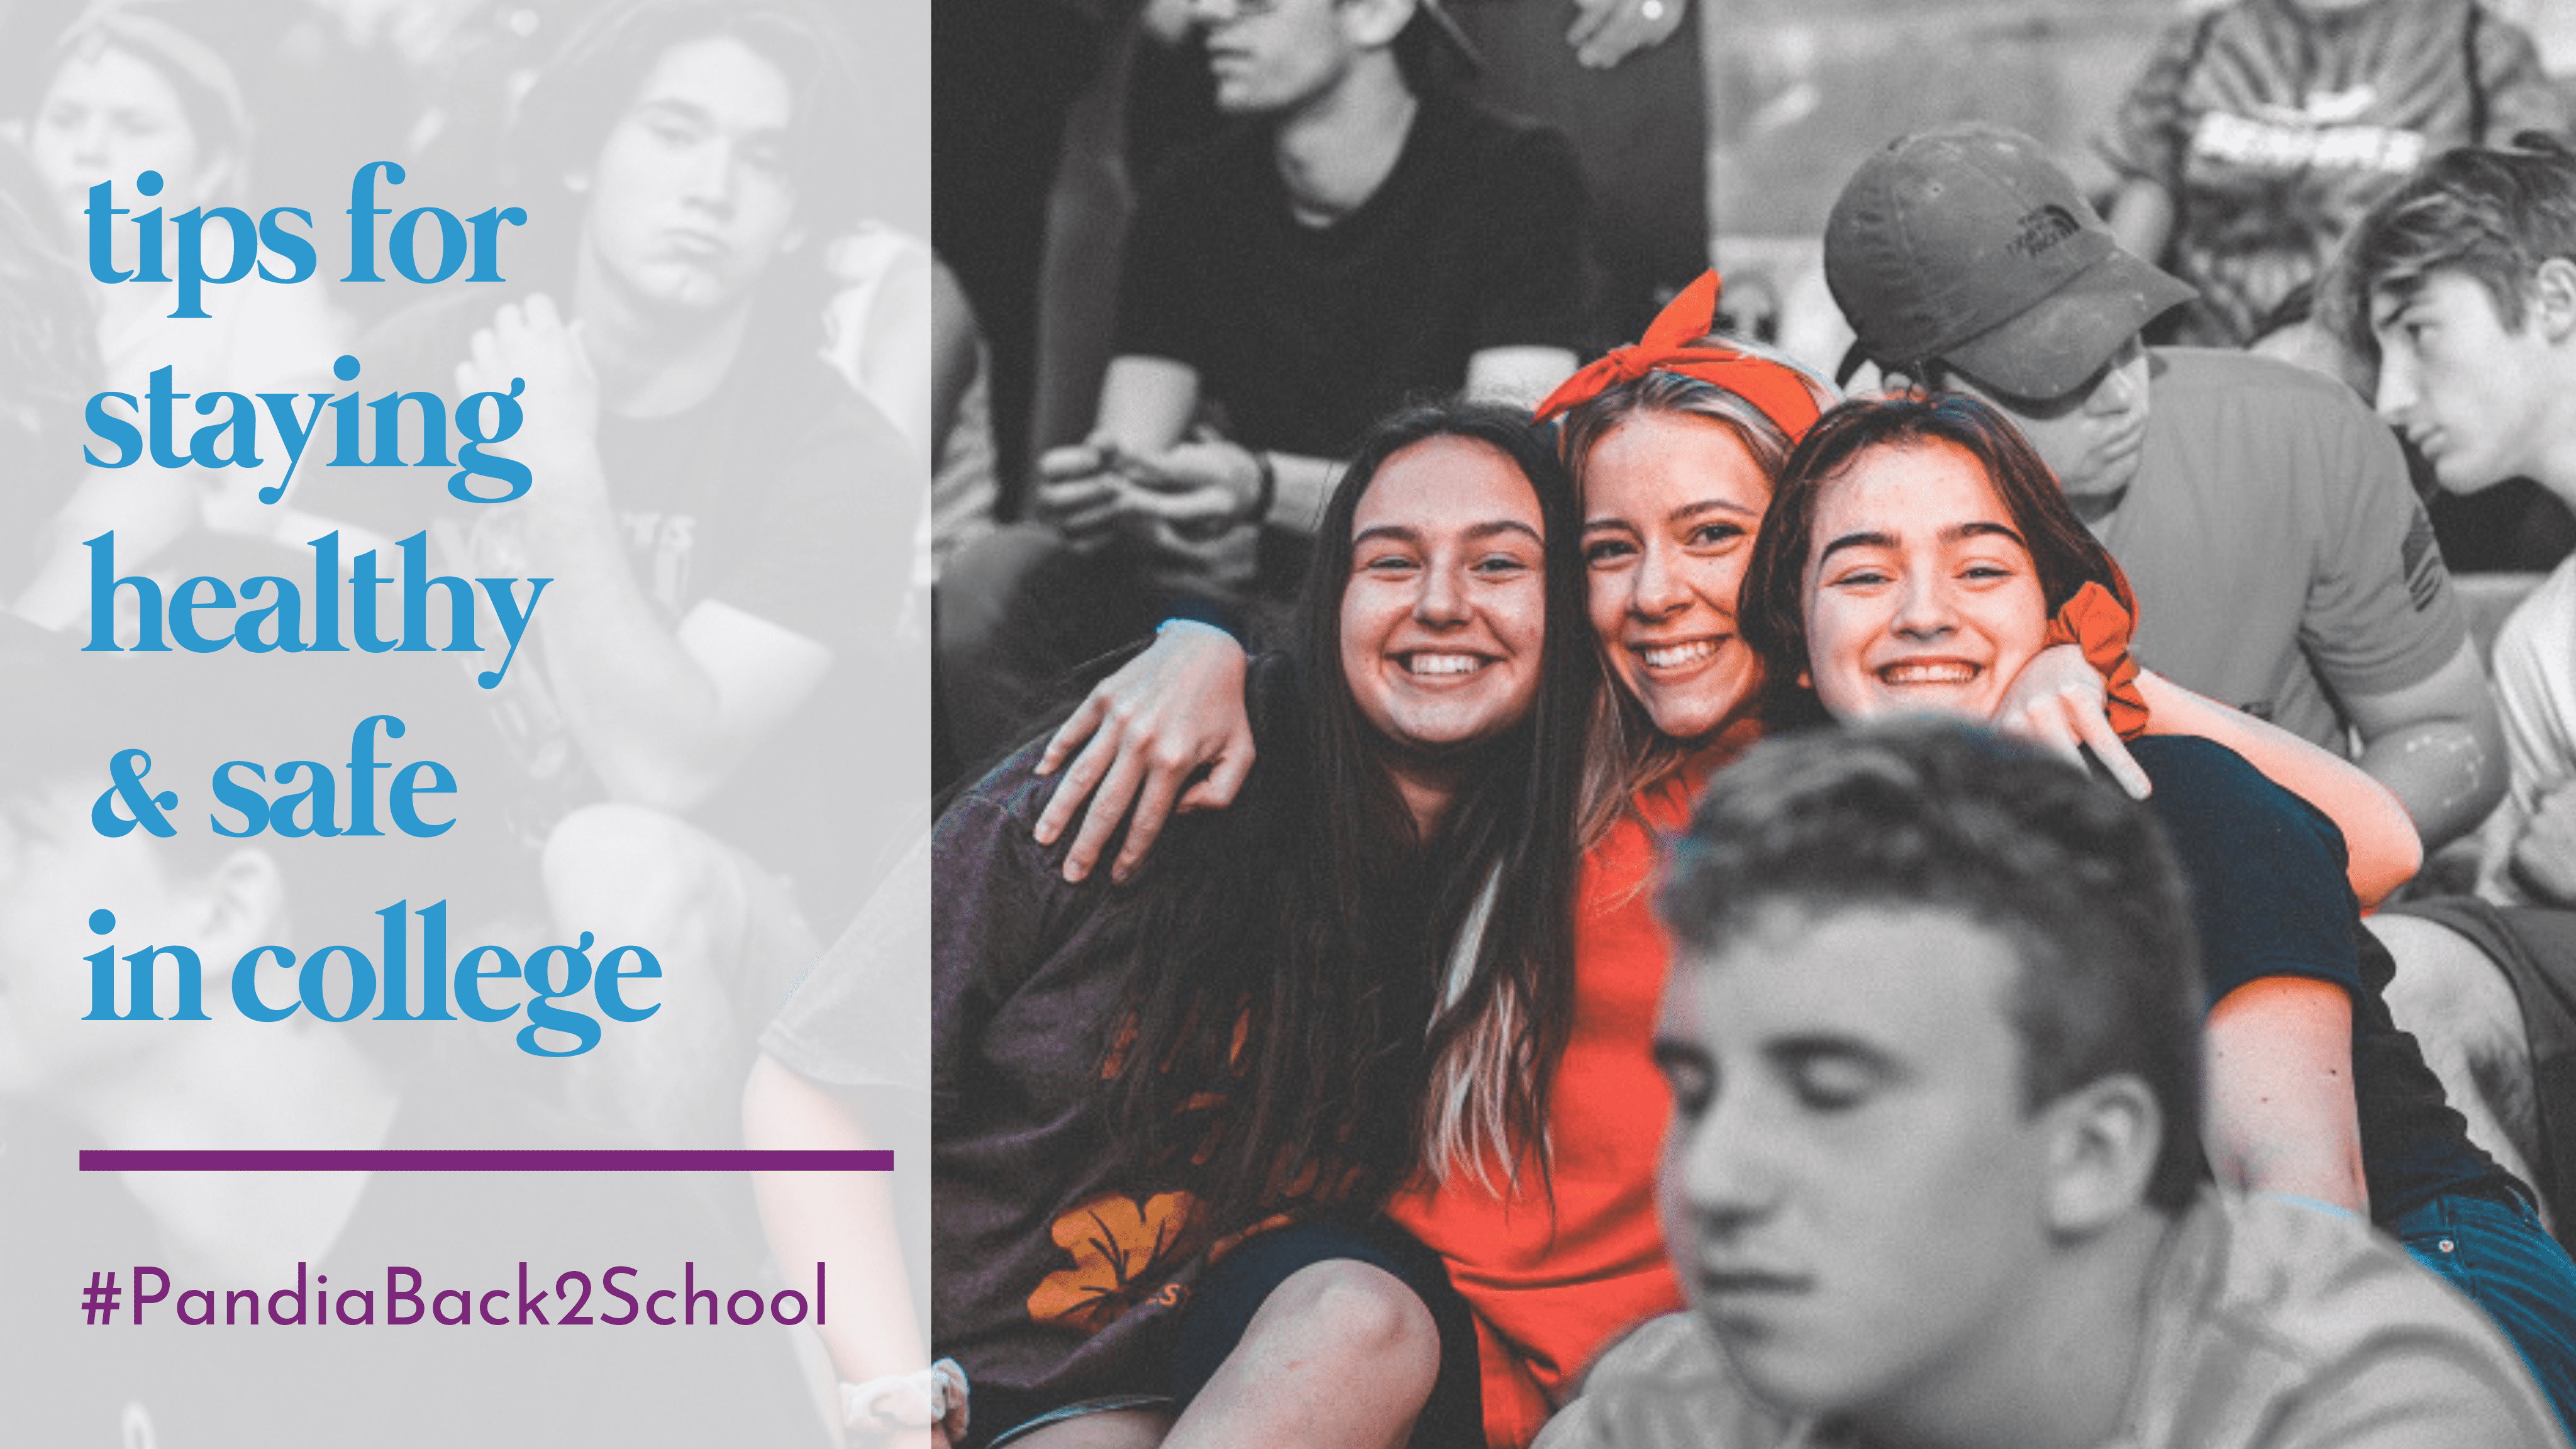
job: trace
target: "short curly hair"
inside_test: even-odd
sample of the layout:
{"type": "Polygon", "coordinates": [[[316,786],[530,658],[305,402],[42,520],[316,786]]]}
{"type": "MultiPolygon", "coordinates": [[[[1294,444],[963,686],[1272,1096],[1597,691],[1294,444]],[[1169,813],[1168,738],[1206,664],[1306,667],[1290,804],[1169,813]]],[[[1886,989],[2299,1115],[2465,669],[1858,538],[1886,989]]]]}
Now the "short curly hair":
{"type": "Polygon", "coordinates": [[[2146,1199],[2169,1213],[2187,1205],[2202,1175],[2199,1145],[2201,985],[2197,936],[2181,871],[2153,814],[2115,788],[2027,747],[1965,724],[1916,717],[1847,729],[1828,727],[1763,742],[1715,776],[1667,870],[1658,901],[1682,956],[1719,955],[1763,929],[1783,905],[1811,919],[1876,908],[1926,907],[1956,912],[2010,941],[2021,969],[2008,1010],[2022,1047],[2023,1097],[2030,1112],[2106,1075],[2133,1074],[2155,1097],[2165,1126],[2146,1199]]]}

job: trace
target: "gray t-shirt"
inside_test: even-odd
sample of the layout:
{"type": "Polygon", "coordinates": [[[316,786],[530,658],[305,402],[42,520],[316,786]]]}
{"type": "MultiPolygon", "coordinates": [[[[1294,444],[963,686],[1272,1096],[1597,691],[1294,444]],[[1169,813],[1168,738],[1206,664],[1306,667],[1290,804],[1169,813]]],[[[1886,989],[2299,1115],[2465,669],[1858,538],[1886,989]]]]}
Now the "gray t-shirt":
{"type": "Polygon", "coordinates": [[[2504,146],[2519,130],[2562,130],[2567,114],[2528,32],[2477,0],[2391,0],[2334,8],[2295,0],[2240,0],[2195,12],[2166,31],[2099,145],[2116,172],[2157,182],[2174,198],[2177,212],[2168,266],[2202,293],[2184,312],[2182,338],[2211,346],[2245,346],[2294,289],[2317,278],[2368,207],[2432,157],[2457,145],[2504,146]]]}
{"type": "Polygon", "coordinates": [[[2152,407],[2139,475],[2116,510],[2093,529],[2127,574],[2142,607],[2135,643],[2140,661],[2176,682],[2341,753],[2346,742],[2336,698],[2385,694],[2424,682],[2454,657],[2468,635],[2462,611],[2393,437],[2344,387],[2330,378],[2275,360],[2197,349],[2160,349],[2152,354],[2152,407]]]}
{"type": "MultiPolygon", "coordinates": [[[[2475,1307],[2360,1222],[2277,1197],[2233,1198],[2211,1189],[2188,1211],[2164,1245],[2150,1278],[2141,1355],[2117,1429],[2100,1449],[2546,1449],[2561,1444],[2554,1416],[2513,1348],[2475,1307]]],[[[1535,1449],[1853,1449],[1865,1442],[1848,1426],[1791,1417],[1760,1403],[1734,1379],[1722,1348],[1686,1311],[1652,1321],[1604,1356],[1579,1397],[1541,1433],[1535,1449]]]]}

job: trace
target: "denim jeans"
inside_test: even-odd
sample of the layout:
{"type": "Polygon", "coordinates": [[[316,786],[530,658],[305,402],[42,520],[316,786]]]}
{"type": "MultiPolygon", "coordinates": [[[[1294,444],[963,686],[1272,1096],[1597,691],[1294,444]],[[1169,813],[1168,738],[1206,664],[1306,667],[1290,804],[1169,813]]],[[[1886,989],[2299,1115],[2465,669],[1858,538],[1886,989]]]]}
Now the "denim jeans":
{"type": "Polygon", "coordinates": [[[2576,1261],[2545,1231],[2527,1202],[2453,1193],[2412,1209],[2383,1224],[2416,1258],[2482,1308],[2518,1350],[2571,1436],[2576,1438],[2576,1261]]]}

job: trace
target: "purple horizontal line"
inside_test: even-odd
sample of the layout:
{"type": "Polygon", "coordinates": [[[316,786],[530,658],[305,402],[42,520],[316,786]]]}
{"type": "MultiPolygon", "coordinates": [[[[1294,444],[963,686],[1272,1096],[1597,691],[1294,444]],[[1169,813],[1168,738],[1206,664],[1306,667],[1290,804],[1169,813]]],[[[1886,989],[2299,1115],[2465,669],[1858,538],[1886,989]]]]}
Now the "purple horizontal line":
{"type": "Polygon", "coordinates": [[[884,1150],[114,1150],[84,1149],[79,1152],[79,1169],[85,1172],[153,1171],[616,1172],[735,1171],[893,1171],[893,1152],[884,1150]]]}

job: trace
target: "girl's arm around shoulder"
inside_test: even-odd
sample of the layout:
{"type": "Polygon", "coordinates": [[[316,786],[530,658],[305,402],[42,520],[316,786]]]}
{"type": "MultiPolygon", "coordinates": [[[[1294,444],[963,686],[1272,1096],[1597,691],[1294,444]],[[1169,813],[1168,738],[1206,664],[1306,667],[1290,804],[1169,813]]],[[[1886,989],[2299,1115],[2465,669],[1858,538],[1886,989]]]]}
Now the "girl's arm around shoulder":
{"type": "Polygon", "coordinates": [[[2150,671],[2141,671],[2138,684],[2151,710],[2150,734],[2195,736],[2222,745],[2240,755],[2273,782],[2323,812],[2342,833],[2347,854],[2347,877],[2357,899],[2366,911],[2414,876],[2422,861],[2422,844],[2410,815],[2394,794],[2353,764],[2286,731],[2194,693],[2150,671]]]}

